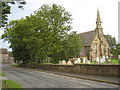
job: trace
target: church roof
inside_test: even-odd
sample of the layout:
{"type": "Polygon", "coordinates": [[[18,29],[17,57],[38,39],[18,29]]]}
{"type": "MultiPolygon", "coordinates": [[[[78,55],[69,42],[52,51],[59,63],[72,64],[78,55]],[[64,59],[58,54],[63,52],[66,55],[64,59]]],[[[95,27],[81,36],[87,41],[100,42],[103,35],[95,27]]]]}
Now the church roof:
{"type": "Polygon", "coordinates": [[[81,50],[80,55],[84,57],[87,56],[85,50],[84,46],[81,50]]]}
{"type": "Polygon", "coordinates": [[[6,48],[0,48],[0,54],[8,54],[8,52],[6,48]]]}
{"type": "Polygon", "coordinates": [[[95,30],[93,30],[91,31],[78,34],[79,35],[82,42],[82,45],[85,46],[90,46],[91,43],[94,38],[94,37],[96,34],[95,30]]]}

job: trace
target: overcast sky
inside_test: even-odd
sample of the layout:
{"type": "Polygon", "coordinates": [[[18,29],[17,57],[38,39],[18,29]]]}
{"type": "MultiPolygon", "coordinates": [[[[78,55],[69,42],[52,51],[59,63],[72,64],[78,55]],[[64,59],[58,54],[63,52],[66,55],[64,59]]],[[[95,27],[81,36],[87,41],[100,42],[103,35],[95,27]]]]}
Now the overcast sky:
{"type": "MultiPolygon", "coordinates": [[[[12,7],[12,14],[9,15],[9,20],[21,19],[22,17],[29,16],[35,10],[41,7],[41,5],[45,4],[52,4],[54,3],[58,5],[62,6],[68,11],[72,14],[73,21],[72,26],[73,27],[71,31],[77,31],[77,33],[80,33],[93,30],[95,29],[96,25],[97,9],[99,9],[102,23],[103,30],[104,34],[109,34],[113,36],[114,38],[115,36],[118,42],[118,1],[120,1],[120,0],[26,0],[27,4],[24,6],[24,10],[18,9],[18,5],[11,5],[12,7]]],[[[9,44],[6,42],[3,43],[3,40],[0,40],[0,48],[9,48],[10,51],[12,50],[9,47],[9,44]]],[[[0,30],[0,35],[3,34],[3,30],[0,30]]]]}

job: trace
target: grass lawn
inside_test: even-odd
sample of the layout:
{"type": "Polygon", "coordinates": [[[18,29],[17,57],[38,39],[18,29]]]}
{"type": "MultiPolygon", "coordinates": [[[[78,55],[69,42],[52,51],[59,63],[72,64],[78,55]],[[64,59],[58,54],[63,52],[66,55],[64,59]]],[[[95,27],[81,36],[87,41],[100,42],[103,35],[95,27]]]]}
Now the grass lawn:
{"type": "Polygon", "coordinates": [[[96,62],[90,62],[90,64],[96,64],[96,62]]]}
{"type": "Polygon", "coordinates": [[[22,90],[22,87],[13,81],[11,80],[5,80],[6,85],[10,88],[21,88],[22,90]]]}
{"type": "Polygon", "coordinates": [[[0,71],[0,76],[5,76],[5,75],[2,71],[1,69],[0,71]]]}
{"type": "MultiPolygon", "coordinates": [[[[105,61],[103,64],[119,64],[119,60],[113,59],[112,58],[111,63],[105,61]]],[[[90,62],[90,64],[96,64],[96,62],[90,62]]]]}
{"type": "Polygon", "coordinates": [[[107,64],[106,60],[104,63],[103,61],[103,64],[107,64]]]}
{"type": "Polygon", "coordinates": [[[19,64],[12,64],[12,66],[19,66],[19,64]]]}
{"type": "MultiPolygon", "coordinates": [[[[111,62],[111,64],[119,64],[118,60],[119,61],[120,60],[112,59],[111,62]]],[[[106,61],[102,64],[108,64],[106,61]]]]}
{"type": "Polygon", "coordinates": [[[118,60],[119,61],[120,60],[112,59],[112,64],[119,64],[118,60]]]}

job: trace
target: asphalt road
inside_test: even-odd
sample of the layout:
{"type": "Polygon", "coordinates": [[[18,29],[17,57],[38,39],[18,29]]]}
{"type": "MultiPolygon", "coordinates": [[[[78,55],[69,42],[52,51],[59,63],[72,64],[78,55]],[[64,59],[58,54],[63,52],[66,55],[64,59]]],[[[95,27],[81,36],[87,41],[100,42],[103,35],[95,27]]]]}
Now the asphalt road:
{"type": "Polygon", "coordinates": [[[2,65],[3,72],[8,76],[5,76],[9,79],[14,81],[21,85],[24,88],[118,88],[118,86],[116,85],[110,84],[99,82],[92,81],[81,79],[79,79],[71,77],[64,76],[58,75],[53,74],[39,71],[29,69],[19,68],[12,67],[9,65],[4,65],[6,64],[2,65]]]}

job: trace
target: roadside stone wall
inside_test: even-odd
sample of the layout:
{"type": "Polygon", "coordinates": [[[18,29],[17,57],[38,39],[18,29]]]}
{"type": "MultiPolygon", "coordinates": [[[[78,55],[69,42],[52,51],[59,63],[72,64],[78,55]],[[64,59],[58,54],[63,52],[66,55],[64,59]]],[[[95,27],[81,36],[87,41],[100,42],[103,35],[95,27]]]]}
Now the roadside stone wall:
{"type": "Polygon", "coordinates": [[[63,72],[74,73],[89,74],[98,75],[113,76],[118,76],[118,68],[120,68],[120,65],[108,65],[94,64],[82,64],[68,65],[35,65],[31,64],[33,65],[29,64],[25,65],[21,64],[20,66],[33,68],[37,68],[46,70],[57,71],[63,72]]]}

